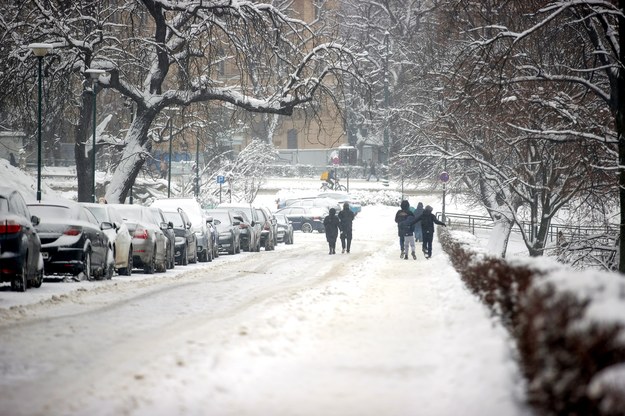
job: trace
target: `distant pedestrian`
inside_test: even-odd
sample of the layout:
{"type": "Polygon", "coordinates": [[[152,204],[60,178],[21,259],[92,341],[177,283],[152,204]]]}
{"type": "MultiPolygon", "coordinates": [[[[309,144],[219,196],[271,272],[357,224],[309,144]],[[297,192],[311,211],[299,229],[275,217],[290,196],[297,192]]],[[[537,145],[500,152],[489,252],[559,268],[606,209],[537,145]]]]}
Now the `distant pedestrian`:
{"type": "Polygon", "coordinates": [[[403,259],[405,255],[405,248],[404,244],[405,240],[405,237],[403,233],[402,227],[400,227],[400,223],[401,223],[409,217],[414,217],[413,213],[410,210],[410,206],[409,201],[403,200],[400,205],[400,210],[396,212],[395,219],[396,224],[397,222],[398,229],[398,233],[401,252],[399,257],[403,259]]]}
{"type": "Polygon", "coordinates": [[[369,174],[367,178],[367,181],[370,181],[371,177],[375,175],[376,181],[379,181],[379,177],[377,176],[376,171],[375,162],[371,158],[369,170],[369,174]]]}
{"type": "Polygon", "coordinates": [[[340,223],[339,219],[336,215],[336,208],[330,208],[329,215],[325,217],[324,222],[325,231],[326,237],[329,247],[329,254],[336,254],[335,251],[336,241],[339,233],[339,229],[340,223]]]}
{"type": "Polygon", "coordinates": [[[11,166],[17,167],[18,165],[17,161],[14,154],[11,151],[10,153],[10,162],[11,166]]]}
{"type": "Polygon", "coordinates": [[[446,227],[445,223],[437,219],[435,215],[432,212],[433,208],[431,206],[427,205],[421,215],[414,218],[411,223],[415,224],[421,222],[423,237],[422,249],[425,256],[428,260],[432,254],[432,245],[434,229],[434,224],[437,224],[446,227]]]}
{"type": "Polygon", "coordinates": [[[339,212],[338,217],[340,221],[340,229],[341,231],[340,236],[342,247],[342,253],[350,253],[351,244],[352,238],[352,225],[354,218],[354,212],[350,209],[348,201],[343,204],[343,209],[339,212]]]}
{"type": "Polygon", "coordinates": [[[168,177],[168,165],[165,161],[165,157],[163,156],[161,156],[160,167],[160,172],[161,178],[165,179],[166,178],[168,177]]]}

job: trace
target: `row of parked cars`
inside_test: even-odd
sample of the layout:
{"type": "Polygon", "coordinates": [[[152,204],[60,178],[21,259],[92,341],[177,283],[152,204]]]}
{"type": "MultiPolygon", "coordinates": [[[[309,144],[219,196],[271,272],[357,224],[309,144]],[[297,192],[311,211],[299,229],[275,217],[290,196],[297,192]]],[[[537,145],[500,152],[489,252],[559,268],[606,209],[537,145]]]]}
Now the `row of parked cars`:
{"type": "Polygon", "coordinates": [[[285,215],[275,215],[266,208],[247,204],[223,204],[205,211],[194,198],[157,199],[148,207],[139,205],[80,203],[64,199],[53,199],[27,203],[17,190],[0,186],[0,282],[10,282],[12,290],[25,292],[28,287],[41,287],[44,275],[72,275],[84,279],[110,279],[116,271],[119,275],[131,275],[134,270],[140,269],[149,274],[196,262],[210,262],[224,252],[231,254],[247,251],[273,250],[279,242],[293,245],[293,227],[285,215]]]}

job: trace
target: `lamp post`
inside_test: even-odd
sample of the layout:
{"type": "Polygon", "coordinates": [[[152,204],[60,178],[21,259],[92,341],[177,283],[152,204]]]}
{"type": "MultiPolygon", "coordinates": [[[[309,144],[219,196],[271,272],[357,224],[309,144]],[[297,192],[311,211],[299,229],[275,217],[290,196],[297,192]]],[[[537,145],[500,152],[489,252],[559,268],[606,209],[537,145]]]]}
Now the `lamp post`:
{"type": "Polygon", "coordinates": [[[195,197],[198,198],[199,196],[199,190],[200,186],[199,177],[199,147],[200,145],[199,136],[196,136],[196,159],[195,180],[195,188],[194,186],[195,193],[195,197]]]}
{"type": "Polygon", "coordinates": [[[164,109],[170,112],[169,129],[169,149],[168,154],[169,152],[168,169],[168,178],[167,197],[170,198],[171,194],[171,178],[172,156],[173,132],[173,117],[178,108],[172,107],[167,107],[164,109]]]}
{"type": "Polygon", "coordinates": [[[37,201],[41,201],[41,173],[42,133],[42,63],[43,57],[54,47],[50,44],[44,43],[33,43],[28,45],[29,48],[38,59],[38,136],[37,159],[37,191],[36,195],[37,201]]]}
{"type": "Polygon", "coordinates": [[[386,158],[385,163],[388,163],[390,156],[390,149],[391,145],[390,143],[389,124],[388,117],[390,101],[389,84],[389,62],[388,58],[389,52],[389,32],[387,31],[384,36],[385,55],[384,62],[384,103],[385,109],[384,132],[383,144],[386,152],[386,158]]]}
{"type": "Polygon", "coordinates": [[[96,97],[97,93],[96,88],[97,82],[100,76],[106,73],[106,71],[99,69],[88,69],[84,72],[89,75],[92,81],[93,103],[93,134],[92,141],[93,139],[92,158],[92,202],[96,202],[96,159],[96,97]]]}

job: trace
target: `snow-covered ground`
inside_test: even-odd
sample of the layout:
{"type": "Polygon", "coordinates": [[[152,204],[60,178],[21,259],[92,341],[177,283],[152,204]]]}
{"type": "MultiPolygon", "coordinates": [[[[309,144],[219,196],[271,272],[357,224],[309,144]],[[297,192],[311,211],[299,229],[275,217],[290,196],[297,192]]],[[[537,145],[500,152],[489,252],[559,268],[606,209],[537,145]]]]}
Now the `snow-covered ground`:
{"type": "MultiPolygon", "coordinates": [[[[294,246],[279,245],[276,251],[223,256],[210,263],[192,265],[153,275],[115,276],[110,282],[45,282],[41,288],[18,293],[0,289],[0,414],[5,415],[404,415],[531,415],[523,404],[523,383],[512,355],[507,334],[479,301],[467,291],[435,239],[433,259],[400,260],[394,215],[397,207],[376,205],[364,207],[354,224],[353,253],[328,256],[325,235],[296,233],[294,246]]],[[[412,197],[440,209],[440,200],[434,194],[412,197]]],[[[261,195],[261,203],[272,204],[275,195],[261,195]]]]}

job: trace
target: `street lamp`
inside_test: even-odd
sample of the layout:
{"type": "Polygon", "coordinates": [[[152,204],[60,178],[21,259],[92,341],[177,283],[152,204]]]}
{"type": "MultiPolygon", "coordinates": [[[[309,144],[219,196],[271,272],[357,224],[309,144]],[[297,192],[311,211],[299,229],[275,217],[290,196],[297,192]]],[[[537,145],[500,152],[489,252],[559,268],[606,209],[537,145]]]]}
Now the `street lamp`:
{"type": "Polygon", "coordinates": [[[41,164],[42,142],[42,62],[43,58],[53,47],[53,45],[46,43],[33,43],[28,45],[29,48],[38,59],[38,135],[37,168],[37,191],[36,195],[37,201],[41,201],[41,164]]]}
{"type": "Polygon", "coordinates": [[[178,108],[175,107],[167,107],[164,109],[170,112],[169,129],[169,149],[168,172],[168,180],[167,195],[169,199],[171,195],[171,178],[172,156],[173,130],[173,117],[178,108]]]}
{"type": "Polygon", "coordinates": [[[92,81],[93,103],[93,133],[92,164],[92,202],[97,202],[96,199],[96,142],[96,85],[100,76],[106,73],[106,71],[99,69],[88,69],[84,72],[89,75],[92,81]]]}

